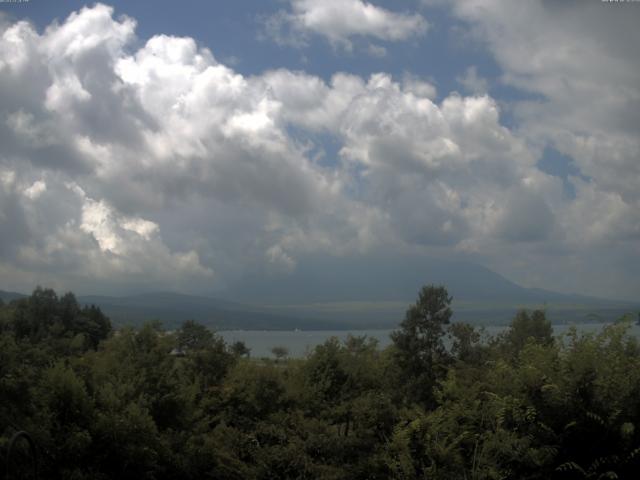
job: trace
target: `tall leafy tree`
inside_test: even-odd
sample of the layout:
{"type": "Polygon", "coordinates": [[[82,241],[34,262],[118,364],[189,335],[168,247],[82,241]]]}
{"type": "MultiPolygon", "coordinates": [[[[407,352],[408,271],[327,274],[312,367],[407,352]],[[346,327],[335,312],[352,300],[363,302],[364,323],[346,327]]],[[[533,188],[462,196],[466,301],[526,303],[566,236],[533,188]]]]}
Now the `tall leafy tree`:
{"type": "Polygon", "coordinates": [[[188,351],[194,351],[203,350],[211,347],[214,343],[215,339],[213,333],[205,326],[192,320],[187,320],[182,325],[178,332],[177,341],[179,348],[188,351]]]}
{"type": "Polygon", "coordinates": [[[396,348],[395,357],[404,375],[403,383],[407,389],[409,400],[423,402],[429,406],[433,405],[433,388],[437,380],[444,376],[447,354],[443,341],[445,326],[449,324],[452,313],[450,306],[452,299],[444,286],[427,285],[423,287],[419,293],[416,303],[407,310],[405,318],[400,325],[400,330],[392,332],[391,337],[396,348]]]}
{"type": "Polygon", "coordinates": [[[548,346],[554,343],[552,323],[547,319],[544,310],[535,310],[530,313],[525,310],[521,310],[516,315],[507,331],[503,333],[498,340],[503,342],[504,346],[514,355],[521,351],[528,342],[548,346]]]}

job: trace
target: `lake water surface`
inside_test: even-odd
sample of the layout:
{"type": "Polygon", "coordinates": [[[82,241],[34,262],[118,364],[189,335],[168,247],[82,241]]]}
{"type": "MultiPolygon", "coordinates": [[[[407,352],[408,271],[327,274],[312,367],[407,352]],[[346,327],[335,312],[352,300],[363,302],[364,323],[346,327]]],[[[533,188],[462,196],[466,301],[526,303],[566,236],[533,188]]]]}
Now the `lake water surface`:
{"type": "MultiPolygon", "coordinates": [[[[227,342],[242,341],[251,349],[252,358],[272,357],[271,349],[276,346],[282,346],[287,348],[291,357],[302,357],[316,346],[323,343],[332,336],[342,340],[346,339],[348,335],[357,336],[366,336],[378,340],[380,348],[384,348],[391,343],[389,335],[393,330],[386,330],[316,331],[260,331],[246,330],[222,331],[218,332],[227,342]]],[[[579,332],[599,332],[606,324],[598,323],[574,324],[579,332]]],[[[487,335],[493,336],[505,330],[507,326],[484,326],[487,335]]],[[[564,335],[572,325],[553,325],[555,336],[564,335]]],[[[630,332],[636,336],[640,337],[640,326],[634,324],[630,332]]]]}

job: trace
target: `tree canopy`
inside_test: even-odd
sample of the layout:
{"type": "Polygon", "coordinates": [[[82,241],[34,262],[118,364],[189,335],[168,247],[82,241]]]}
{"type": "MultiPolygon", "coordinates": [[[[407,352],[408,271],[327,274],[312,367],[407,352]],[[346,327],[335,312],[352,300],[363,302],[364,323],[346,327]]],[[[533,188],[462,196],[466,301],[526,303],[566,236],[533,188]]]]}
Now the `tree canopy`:
{"type": "MultiPolygon", "coordinates": [[[[246,346],[226,344],[218,334],[195,322],[187,321],[175,332],[164,331],[158,323],[112,331],[108,320],[97,307],[79,306],[71,293],[58,297],[52,290],[36,289],[32,296],[0,306],[0,458],[6,458],[10,440],[18,431],[27,431],[36,445],[42,478],[63,479],[317,479],[562,479],[605,478],[636,479],[640,466],[640,344],[630,332],[631,321],[615,323],[596,333],[582,334],[575,329],[556,339],[543,311],[517,313],[507,331],[491,339],[469,324],[451,323],[451,298],[444,287],[424,287],[385,350],[368,337],[331,338],[311,351],[305,358],[248,358],[246,346]]],[[[22,442],[6,467],[11,479],[29,475],[29,452],[22,442]]]]}
{"type": "Polygon", "coordinates": [[[437,380],[444,374],[446,361],[448,355],[443,341],[446,326],[449,324],[452,313],[450,306],[452,300],[445,287],[429,285],[422,288],[414,305],[410,306],[406,313],[405,318],[400,325],[400,330],[394,331],[391,335],[395,348],[395,355],[399,366],[404,373],[402,381],[408,391],[409,398],[429,404],[433,402],[433,389],[436,385],[437,380]]]}

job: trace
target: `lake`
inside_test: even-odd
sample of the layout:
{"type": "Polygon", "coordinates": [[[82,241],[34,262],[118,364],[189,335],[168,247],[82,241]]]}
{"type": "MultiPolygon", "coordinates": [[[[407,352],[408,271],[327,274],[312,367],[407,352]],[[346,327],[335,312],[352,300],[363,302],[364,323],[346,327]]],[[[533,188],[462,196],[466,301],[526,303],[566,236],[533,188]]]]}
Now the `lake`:
{"type": "MultiPolygon", "coordinates": [[[[217,332],[223,337],[227,343],[242,341],[251,349],[252,358],[272,357],[271,349],[276,346],[282,346],[287,348],[291,357],[302,357],[316,346],[323,343],[332,336],[342,340],[346,339],[348,335],[357,336],[365,336],[377,339],[381,348],[388,346],[391,342],[389,335],[392,330],[346,330],[324,331],[265,331],[243,330],[223,331],[217,332]]],[[[599,323],[574,324],[579,332],[599,332],[607,324],[599,323]]],[[[486,334],[493,336],[505,330],[507,326],[484,326],[486,334]]],[[[560,336],[566,333],[572,325],[562,324],[553,325],[555,335],[560,336]]],[[[640,337],[640,326],[634,324],[630,332],[636,336],[640,337]]]]}

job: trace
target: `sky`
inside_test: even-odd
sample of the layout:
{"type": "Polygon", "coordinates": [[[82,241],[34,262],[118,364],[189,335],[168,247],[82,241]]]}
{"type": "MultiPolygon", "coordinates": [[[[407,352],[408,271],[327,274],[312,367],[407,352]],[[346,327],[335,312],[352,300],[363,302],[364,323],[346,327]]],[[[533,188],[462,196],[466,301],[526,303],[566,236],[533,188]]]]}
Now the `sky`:
{"type": "Polygon", "coordinates": [[[245,278],[258,276],[265,282],[286,278],[311,261],[315,268],[390,261],[432,258],[475,263],[524,286],[636,301],[640,292],[640,39],[640,3],[591,1],[405,0],[363,2],[359,0],[118,1],[109,3],[31,0],[0,5],[0,289],[28,291],[38,284],[75,292],[111,294],[157,290],[210,294],[228,291],[245,278]]]}

